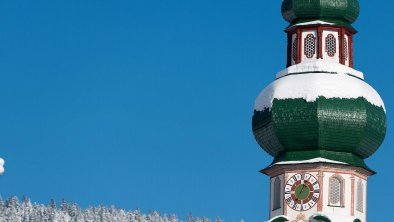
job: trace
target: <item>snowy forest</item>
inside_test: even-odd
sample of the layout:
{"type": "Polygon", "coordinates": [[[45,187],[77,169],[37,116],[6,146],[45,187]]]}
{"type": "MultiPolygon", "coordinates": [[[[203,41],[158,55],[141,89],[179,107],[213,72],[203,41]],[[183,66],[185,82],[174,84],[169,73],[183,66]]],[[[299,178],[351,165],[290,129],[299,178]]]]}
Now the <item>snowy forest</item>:
{"type": "MultiPolygon", "coordinates": [[[[23,197],[21,202],[17,197],[11,197],[5,201],[0,198],[0,222],[184,222],[210,222],[210,219],[203,217],[193,217],[190,213],[184,220],[180,219],[174,214],[166,214],[160,215],[157,211],[152,211],[146,214],[143,213],[139,210],[135,210],[127,211],[122,209],[118,209],[114,207],[106,207],[102,206],[96,207],[90,207],[86,209],[81,209],[78,205],[65,202],[64,200],[57,206],[56,202],[52,199],[48,205],[32,203],[29,198],[23,197]]],[[[213,222],[223,222],[225,221],[217,217],[213,222]]]]}

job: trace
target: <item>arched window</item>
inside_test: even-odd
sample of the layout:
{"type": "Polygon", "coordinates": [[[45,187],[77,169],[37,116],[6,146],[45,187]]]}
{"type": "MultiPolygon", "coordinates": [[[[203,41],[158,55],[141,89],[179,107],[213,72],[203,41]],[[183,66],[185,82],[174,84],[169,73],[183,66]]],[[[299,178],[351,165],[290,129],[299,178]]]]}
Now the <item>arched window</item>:
{"type": "Polygon", "coordinates": [[[334,35],[332,34],[328,34],[325,40],[326,42],[326,51],[328,55],[328,56],[333,57],[335,56],[336,52],[336,39],[334,35]]]}
{"type": "Polygon", "coordinates": [[[296,61],[297,57],[297,41],[298,41],[296,37],[293,41],[292,46],[292,57],[293,61],[296,61]]]}
{"type": "Polygon", "coordinates": [[[364,187],[363,183],[360,178],[357,184],[357,198],[356,207],[357,211],[362,212],[364,211],[364,187]]]}
{"type": "Polygon", "coordinates": [[[346,36],[343,41],[344,41],[344,56],[345,60],[348,60],[348,54],[349,56],[348,49],[348,42],[346,36]]]}
{"type": "Polygon", "coordinates": [[[342,177],[338,175],[335,175],[331,177],[329,183],[329,205],[331,206],[342,207],[344,202],[344,196],[343,198],[344,190],[344,181],[342,177]]]}
{"type": "Polygon", "coordinates": [[[273,210],[276,210],[281,208],[281,180],[277,177],[274,182],[274,193],[273,206],[273,210]]]}
{"type": "Polygon", "coordinates": [[[315,56],[316,48],[316,40],[314,35],[313,34],[309,34],[305,37],[304,42],[304,53],[307,58],[313,58],[314,54],[315,56]]]}

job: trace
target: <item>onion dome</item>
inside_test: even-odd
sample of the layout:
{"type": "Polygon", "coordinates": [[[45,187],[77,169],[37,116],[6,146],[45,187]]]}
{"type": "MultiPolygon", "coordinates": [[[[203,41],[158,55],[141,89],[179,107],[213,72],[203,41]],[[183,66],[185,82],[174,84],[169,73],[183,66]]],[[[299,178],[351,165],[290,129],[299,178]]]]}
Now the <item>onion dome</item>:
{"type": "Polygon", "coordinates": [[[353,56],[353,35],[357,32],[350,26],[357,18],[359,14],[359,0],[282,0],[282,15],[292,26],[286,29],[287,37],[287,68],[279,72],[276,76],[276,80],[263,90],[255,101],[254,112],[252,120],[252,129],[257,142],[267,153],[274,157],[273,164],[285,164],[315,162],[342,164],[369,169],[363,160],[374,154],[383,142],[386,132],[386,113],[384,104],[378,93],[364,81],[364,74],[354,69],[353,56]]]}
{"type": "Polygon", "coordinates": [[[293,25],[294,24],[318,20],[321,20],[326,22],[330,22],[341,25],[345,25],[350,26],[354,22],[355,22],[359,15],[359,1],[357,0],[293,0],[283,0],[281,9],[283,18],[287,21],[293,25]]]}
{"type": "Polygon", "coordinates": [[[378,93],[361,78],[340,72],[334,73],[332,69],[330,72],[290,74],[280,77],[263,90],[256,100],[252,122],[253,132],[258,143],[265,151],[275,158],[273,163],[285,161],[298,161],[322,158],[368,169],[363,160],[370,156],[376,151],[383,141],[386,133],[386,118],[384,104],[378,93]]]}

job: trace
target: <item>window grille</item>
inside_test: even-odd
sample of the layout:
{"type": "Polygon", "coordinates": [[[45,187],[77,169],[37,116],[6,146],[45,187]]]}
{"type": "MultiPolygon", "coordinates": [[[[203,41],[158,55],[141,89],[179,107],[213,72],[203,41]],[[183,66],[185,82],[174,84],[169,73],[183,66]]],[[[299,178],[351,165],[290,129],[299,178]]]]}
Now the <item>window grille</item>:
{"type": "Polygon", "coordinates": [[[330,177],[330,205],[333,206],[342,206],[343,200],[342,201],[343,195],[343,182],[340,178],[336,177],[332,177],[331,179],[330,177]]]}
{"type": "Polygon", "coordinates": [[[293,41],[292,46],[292,57],[293,61],[296,61],[297,57],[297,39],[296,37],[293,41]]]}
{"type": "Polygon", "coordinates": [[[304,53],[306,57],[310,59],[311,57],[312,59],[315,54],[316,50],[316,40],[313,34],[309,34],[305,37],[304,42],[304,53]]]}
{"type": "Polygon", "coordinates": [[[357,200],[356,207],[357,211],[362,212],[363,212],[364,206],[364,186],[361,180],[359,180],[357,186],[357,200]]]}
{"type": "Polygon", "coordinates": [[[348,60],[348,43],[347,38],[344,38],[343,42],[344,40],[344,56],[345,60],[348,60]]]}
{"type": "Polygon", "coordinates": [[[334,35],[333,34],[329,34],[328,36],[327,34],[326,41],[326,51],[328,55],[328,56],[333,57],[335,56],[336,52],[336,39],[334,35]]]}
{"type": "Polygon", "coordinates": [[[278,178],[276,178],[274,182],[274,195],[273,210],[276,210],[281,208],[281,202],[280,204],[281,196],[281,180],[278,178]]]}

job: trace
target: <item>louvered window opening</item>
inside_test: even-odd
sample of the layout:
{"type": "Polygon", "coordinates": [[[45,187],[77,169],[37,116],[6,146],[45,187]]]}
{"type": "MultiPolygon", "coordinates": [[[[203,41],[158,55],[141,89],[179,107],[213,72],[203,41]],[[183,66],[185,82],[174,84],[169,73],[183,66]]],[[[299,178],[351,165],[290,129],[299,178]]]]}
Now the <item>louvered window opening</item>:
{"type": "Polygon", "coordinates": [[[292,57],[293,61],[296,61],[297,57],[297,39],[296,37],[293,41],[292,46],[292,57]]]}
{"type": "Polygon", "coordinates": [[[306,57],[310,59],[311,57],[312,59],[315,54],[316,50],[316,40],[313,34],[308,34],[304,40],[304,53],[306,57]]]}
{"type": "Polygon", "coordinates": [[[344,38],[343,42],[344,40],[344,56],[345,60],[348,60],[348,55],[349,57],[348,52],[348,43],[347,38],[344,38]]]}
{"type": "Polygon", "coordinates": [[[362,212],[364,211],[364,186],[361,180],[358,181],[357,190],[357,198],[356,207],[357,211],[362,212]]]}
{"type": "Polygon", "coordinates": [[[326,41],[326,51],[328,55],[328,56],[333,57],[335,56],[336,52],[336,39],[334,35],[333,34],[329,34],[328,36],[327,34],[326,41]]]}
{"type": "Polygon", "coordinates": [[[333,206],[341,206],[342,192],[342,181],[338,178],[335,177],[330,179],[330,205],[333,206]]]}

